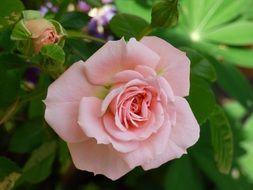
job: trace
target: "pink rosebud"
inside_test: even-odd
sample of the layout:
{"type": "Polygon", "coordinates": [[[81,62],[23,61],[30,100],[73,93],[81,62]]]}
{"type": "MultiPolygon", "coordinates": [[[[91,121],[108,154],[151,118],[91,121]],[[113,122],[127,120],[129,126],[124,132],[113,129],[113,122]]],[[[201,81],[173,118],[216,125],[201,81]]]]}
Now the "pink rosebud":
{"type": "Polygon", "coordinates": [[[37,19],[33,20],[30,20],[24,21],[26,27],[32,35],[33,44],[35,53],[38,53],[44,45],[53,44],[58,42],[60,38],[60,36],[58,35],[56,30],[53,24],[47,20],[45,19],[37,19]]]}
{"type": "Polygon", "coordinates": [[[45,103],[46,105],[45,118],[48,123],[68,145],[74,163],[77,168],[98,174],[102,174],[114,180],[118,179],[134,168],[140,166],[145,170],[156,168],[168,161],[180,157],[186,153],[186,149],[195,144],[199,137],[199,126],[185,98],[189,92],[190,61],[183,52],[175,48],[165,41],[156,37],[145,37],[139,42],[132,38],[127,44],[123,39],[108,42],[85,62],[80,61],[74,64],[54,82],[50,85],[45,103]]]}

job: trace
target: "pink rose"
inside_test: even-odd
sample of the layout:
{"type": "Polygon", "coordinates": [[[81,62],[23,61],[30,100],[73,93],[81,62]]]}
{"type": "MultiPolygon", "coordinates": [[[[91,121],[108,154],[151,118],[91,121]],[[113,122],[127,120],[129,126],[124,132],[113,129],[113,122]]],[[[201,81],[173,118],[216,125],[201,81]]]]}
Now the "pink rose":
{"type": "Polygon", "coordinates": [[[90,171],[96,174],[102,174],[114,180],[119,178],[137,166],[141,166],[145,170],[156,168],[168,161],[180,157],[186,153],[186,149],[196,143],[199,137],[199,126],[187,102],[183,97],[188,95],[189,89],[190,62],[186,55],[163,40],[156,37],[145,37],[139,42],[132,38],[127,44],[123,39],[116,41],[111,41],[107,43],[85,62],[80,61],[74,64],[49,87],[47,97],[45,101],[46,107],[45,118],[48,123],[68,145],[75,166],[80,169],[90,171]]]}
{"type": "Polygon", "coordinates": [[[34,52],[37,53],[39,52],[44,45],[47,45],[56,43],[59,41],[60,37],[57,33],[57,32],[53,24],[47,20],[45,19],[34,19],[36,20],[31,20],[25,21],[25,25],[26,27],[32,35],[33,44],[34,52]]]}

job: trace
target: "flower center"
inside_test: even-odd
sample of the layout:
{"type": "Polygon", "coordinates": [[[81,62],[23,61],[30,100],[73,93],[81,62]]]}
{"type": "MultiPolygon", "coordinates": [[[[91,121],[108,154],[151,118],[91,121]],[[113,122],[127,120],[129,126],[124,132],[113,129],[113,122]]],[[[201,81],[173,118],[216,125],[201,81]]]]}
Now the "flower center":
{"type": "Polygon", "coordinates": [[[117,116],[119,117],[120,123],[118,127],[123,130],[134,128],[139,128],[137,127],[143,126],[143,122],[145,122],[149,119],[151,111],[150,110],[153,105],[152,106],[153,99],[157,96],[155,90],[150,86],[143,86],[139,87],[133,86],[127,89],[121,94],[120,94],[118,98],[117,109],[117,116]]]}

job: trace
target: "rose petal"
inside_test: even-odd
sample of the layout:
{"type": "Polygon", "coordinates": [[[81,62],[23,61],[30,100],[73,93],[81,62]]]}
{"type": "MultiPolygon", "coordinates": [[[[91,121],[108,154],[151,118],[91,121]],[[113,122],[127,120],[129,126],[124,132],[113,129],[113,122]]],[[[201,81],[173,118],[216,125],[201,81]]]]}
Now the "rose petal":
{"type": "Polygon", "coordinates": [[[152,114],[146,124],[145,122],[141,127],[129,130],[122,131],[116,126],[115,121],[114,115],[110,113],[106,113],[104,116],[103,120],[105,128],[105,129],[112,137],[121,141],[139,141],[147,139],[154,133],[158,131],[159,128],[161,128],[165,120],[164,111],[161,105],[158,103],[155,107],[152,114]]]}
{"type": "Polygon", "coordinates": [[[102,174],[109,178],[113,180],[115,180],[121,177],[131,170],[132,168],[129,167],[120,157],[116,151],[114,150],[109,146],[101,144],[97,144],[95,140],[91,139],[89,140],[84,142],[76,143],[68,143],[68,145],[72,158],[73,161],[75,165],[78,169],[84,170],[92,172],[96,175],[97,174],[102,174]]]}
{"type": "MultiPolygon", "coordinates": [[[[117,151],[122,152],[129,152],[134,150],[138,147],[139,143],[137,142],[132,141],[124,142],[119,141],[110,137],[104,129],[103,123],[102,122],[102,118],[100,113],[100,109],[102,101],[100,99],[93,97],[84,97],[81,102],[80,105],[79,114],[79,118],[78,122],[80,126],[84,132],[88,137],[95,138],[98,144],[109,144],[111,143],[112,145],[117,151]]],[[[111,125],[115,125],[113,120],[111,125]]]]}
{"type": "Polygon", "coordinates": [[[88,137],[94,138],[96,139],[98,144],[106,144],[110,143],[109,138],[107,134],[104,129],[103,123],[102,122],[102,118],[100,113],[102,101],[99,99],[95,97],[83,97],[80,103],[79,111],[79,115],[78,122],[80,126],[84,132],[88,137]]]}
{"type": "Polygon", "coordinates": [[[131,38],[127,44],[127,57],[125,61],[125,65],[126,63],[128,68],[134,69],[136,65],[142,65],[147,66],[154,69],[157,65],[160,59],[160,58],[157,53],[148,48],[144,45],[133,38],[131,38]]]}
{"type": "Polygon", "coordinates": [[[116,88],[110,91],[108,95],[106,96],[102,103],[101,108],[101,115],[103,115],[106,111],[108,107],[112,101],[118,94],[122,92],[123,88],[124,87],[120,87],[116,88]]]}
{"type": "Polygon", "coordinates": [[[169,140],[168,144],[166,146],[165,151],[155,157],[154,159],[150,160],[149,160],[143,164],[142,163],[142,167],[144,170],[148,170],[151,169],[156,168],[167,162],[176,158],[180,158],[182,155],[186,153],[185,149],[183,149],[175,144],[173,141],[169,140]]]}
{"type": "Polygon", "coordinates": [[[62,139],[68,142],[79,142],[84,140],[87,139],[87,138],[83,132],[80,128],[77,122],[78,118],[78,111],[79,103],[77,102],[68,102],[58,103],[46,102],[45,119],[47,122],[55,131],[62,139]]]}
{"type": "Polygon", "coordinates": [[[153,78],[157,75],[156,74],[155,70],[150,67],[142,65],[138,65],[135,67],[135,71],[139,72],[143,77],[147,79],[149,78],[153,78]]]}
{"type": "Polygon", "coordinates": [[[175,48],[171,45],[165,41],[157,37],[145,37],[141,40],[141,44],[142,43],[157,53],[160,57],[161,58],[159,64],[155,70],[159,73],[157,74],[162,74],[168,81],[172,88],[175,95],[184,97],[188,95],[189,93],[189,88],[190,66],[190,62],[185,53],[175,48]]]}
{"type": "Polygon", "coordinates": [[[94,96],[103,87],[95,86],[91,85],[86,79],[84,71],[85,67],[84,68],[85,63],[81,61],[75,63],[68,69],[56,80],[49,86],[48,91],[48,93],[45,102],[65,102],[80,101],[82,97],[87,96],[94,96]]]}
{"type": "Polygon", "coordinates": [[[123,69],[123,65],[126,50],[126,46],[125,42],[123,39],[116,41],[110,41],[108,42],[90,57],[86,62],[86,75],[90,82],[97,85],[110,85],[112,82],[112,78],[114,74],[123,69]]]}
{"type": "Polygon", "coordinates": [[[114,75],[113,78],[114,83],[125,83],[130,81],[131,80],[135,79],[139,79],[143,80],[144,78],[141,74],[135,71],[131,70],[125,70],[120,72],[119,72],[114,75]]]}
{"type": "Polygon", "coordinates": [[[130,39],[130,41],[126,44],[124,40],[122,39],[118,41],[110,41],[108,42],[87,60],[86,69],[86,73],[89,80],[92,84],[101,85],[110,85],[113,81],[112,79],[115,73],[123,70],[132,69],[137,65],[145,65],[154,69],[159,62],[160,58],[156,53],[134,39],[130,39]]]}
{"type": "Polygon", "coordinates": [[[160,88],[163,89],[167,96],[167,101],[170,102],[174,102],[175,98],[173,91],[170,85],[167,80],[163,77],[158,77],[158,80],[157,78],[160,88]]]}
{"type": "Polygon", "coordinates": [[[186,149],[194,144],[195,144],[199,137],[199,126],[189,106],[189,105],[185,99],[180,97],[176,97],[175,104],[177,116],[176,126],[173,126],[170,133],[170,140],[166,147],[165,151],[154,159],[149,161],[142,165],[142,167],[146,170],[158,167],[168,161],[177,158],[181,157],[182,155],[186,153],[186,149]]]}
{"type": "Polygon", "coordinates": [[[145,164],[147,161],[156,159],[158,156],[164,152],[167,145],[169,141],[169,138],[171,129],[171,125],[168,119],[165,119],[163,126],[156,132],[158,133],[153,133],[149,138],[144,141],[141,142],[138,149],[129,153],[125,154],[124,157],[123,157],[128,164],[131,168],[141,165],[145,164]]]}
{"type": "Polygon", "coordinates": [[[198,124],[192,112],[188,103],[184,98],[178,97],[177,97],[175,101],[176,113],[176,125],[172,128],[171,135],[170,139],[174,142],[179,146],[185,149],[191,146],[196,143],[199,138],[200,129],[198,124]]]}

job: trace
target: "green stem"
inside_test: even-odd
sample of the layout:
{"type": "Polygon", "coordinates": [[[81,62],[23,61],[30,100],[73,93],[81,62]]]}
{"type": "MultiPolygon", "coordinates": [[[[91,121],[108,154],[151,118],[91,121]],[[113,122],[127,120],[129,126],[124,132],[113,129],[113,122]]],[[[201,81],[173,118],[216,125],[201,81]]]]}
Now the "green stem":
{"type": "Polygon", "coordinates": [[[149,34],[153,31],[153,27],[150,25],[149,25],[145,28],[144,29],[141,33],[140,31],[140,33],[137,37],[137,39],[138,41],[142,39],[143,37],[148,35],[149,34]]]}
{"type": "Polygon", "coordinates": [[[16,112],[16,111],[19,107],[20,103],[20,99],[18,97],[15,101],[9,108],[5,113],[1,119],[0,121],[0,125],[4,123],[10,119],[16,112]]]}
{"type": "Polygon", "coordinates": [[[68,38],[79,38],[88,40],[100,43],[104,43],[103,44],[107,42],[108,41],[92,36],[87,34],[83,34],[75,31],[68,31],[67,34],[68,38]]]}

